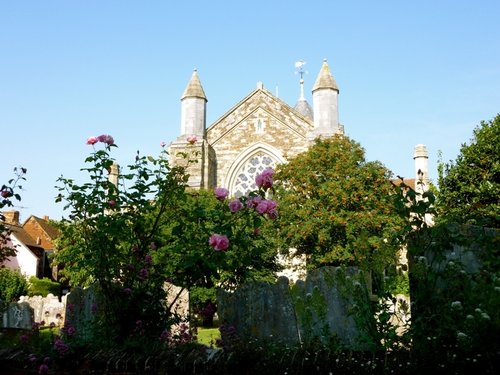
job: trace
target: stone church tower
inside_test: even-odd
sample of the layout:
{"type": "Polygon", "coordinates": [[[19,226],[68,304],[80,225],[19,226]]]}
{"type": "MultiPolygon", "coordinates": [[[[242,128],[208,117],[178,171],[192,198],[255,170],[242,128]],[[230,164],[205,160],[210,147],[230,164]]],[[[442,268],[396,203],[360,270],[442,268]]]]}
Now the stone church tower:
{"type": "Polygon", "coordinates": [[[290,158],[306,150],[316,137],[328,137],[338,133],[343,134],[343,127],[339,124],[338,103],[339,90],[325,59],[312,89],[313,101],[313,110],[305,99],[303,93],[303,78],[300,82],[302,94],[294,108],[290,106],[264,88],[263,83],[258,83],[255,89],[207,128],[206,121],[206,108],[207,98],[195,70],[181,98],[181,134],[170,146],[169,152],[172,164],[177,165],[188,162],[181,154],[188,155],[198,162],[189,164],[188,169],[190,176],[189,185],[194,188],[205,188],[210,189],[220,186],[228,188],[233,196],[240,196],[255,188],[254,181],[255,176],[267,167],[286,162],[290,158]]]}

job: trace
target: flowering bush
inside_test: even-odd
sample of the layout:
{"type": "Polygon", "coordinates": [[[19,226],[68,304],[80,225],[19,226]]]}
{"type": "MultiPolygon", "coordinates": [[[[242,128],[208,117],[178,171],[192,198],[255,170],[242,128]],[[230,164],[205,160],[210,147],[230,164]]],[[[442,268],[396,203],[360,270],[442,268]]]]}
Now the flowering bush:
{"type": "Polygon", "coordinates": [[[72,179],[61,177],[57,201],[66,202],[65,209],[70,210],[69,219],[60,224],[62,234],[58,241],[55,262],[64,265],[63,274],[73,286],[95,286],[103,297],[99,307],[100,318],[96,320],[94,344],[109,345],[108,338],[115,344],[125,342],[140,349],[157,342],[147,338],[159,337],[179,318],[170,310],[175,300],[168,303],[164,286],[165,280],[187,290],[195,287],[234,286],[246,280],[270,276],[275,268],[275,252],[262,237],[256,235],[256,231],[268,217],[277,216],[277,204],[265,198],[265,190],[272,188],[269,178],[270,171],[266,171],[266,186],[244,197],[229,200],[229,190],[220,187],[212,191],[187,191],[188,178],[184,168],[169,166],[167,153],[163,150],[158,158],[137,155],[134,164],[128,166],[119,176],[118,183],[112,178],[115,161],[110,156],[111,150],[117,146],[111,136],[103,135],[86,140],[94,150],[86,160],[88,166],[82,169],[90,174],[90,181],[78,186],[72,179]]]}

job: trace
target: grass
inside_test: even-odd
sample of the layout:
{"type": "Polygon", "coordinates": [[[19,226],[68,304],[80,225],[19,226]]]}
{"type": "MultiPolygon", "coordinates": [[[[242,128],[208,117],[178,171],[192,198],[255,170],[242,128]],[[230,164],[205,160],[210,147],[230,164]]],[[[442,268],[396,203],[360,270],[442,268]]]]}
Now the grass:
{"type": "Polygon", "coordinates": [[[220,339],[220,332],[218,328],[207,328],[199,327],[198,330],[197,335],[197,339],[198,343],[212,347],[214,347],[217,339],[220,339]]]}

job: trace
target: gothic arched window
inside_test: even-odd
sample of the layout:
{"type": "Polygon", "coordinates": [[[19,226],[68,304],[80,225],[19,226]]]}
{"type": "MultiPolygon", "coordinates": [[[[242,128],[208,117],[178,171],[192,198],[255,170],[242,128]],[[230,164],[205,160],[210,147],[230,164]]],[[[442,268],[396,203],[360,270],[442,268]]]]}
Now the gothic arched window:
{"type": "Polygon", "coordinates": [[[232,194],[236,197],[240,197],[257,188],[255,184],[255,179],[256,175],[262,172],[266,167],[274,167],[276,164],[276,160],[268,154],[261,151],[254,154],[244,162],[237,172],[235,181],[231,189],[232,194]]]}

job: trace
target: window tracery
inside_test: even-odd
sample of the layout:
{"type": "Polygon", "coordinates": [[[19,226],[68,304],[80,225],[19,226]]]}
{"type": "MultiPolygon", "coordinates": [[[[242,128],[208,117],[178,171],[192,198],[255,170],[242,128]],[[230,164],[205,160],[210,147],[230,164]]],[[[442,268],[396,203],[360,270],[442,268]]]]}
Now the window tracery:
{"type": "Polygon", "coordinates": [[[237,176],[231,190],[234,196],[238,198],[247,194],[249,191],[257,189],[255,182],[256,175],[262,172],[266,167],[274,167],[276,164],[276,160],[268,154],[263,152],[259,152],[254,154],[242,165],[237,173],[237,176]]]}

